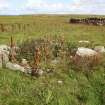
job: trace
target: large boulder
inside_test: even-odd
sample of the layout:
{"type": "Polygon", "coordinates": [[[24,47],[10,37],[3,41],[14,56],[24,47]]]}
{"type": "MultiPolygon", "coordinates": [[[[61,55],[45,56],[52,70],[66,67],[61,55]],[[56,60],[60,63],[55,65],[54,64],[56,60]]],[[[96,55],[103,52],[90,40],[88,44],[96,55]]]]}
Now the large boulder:
{"type": "Polygon", "coordinates": [[[76,53],[76,55],[83,57],[88,57],[92,56],[97,55],[97,52],[93,50],[88,48],[81,47],[79,48],[78,49],[76,53]]]}
{"type": "Polygon", "coordinates": [[[98,64],[100,60],[100,56],[98,52],[97,54],[97,52],[93,50],[88,48],[81,47],[79,48],[78,49],[74,58],[75,65],[76,64],[79,66],[87,66],[88,67],[98,64]]]}

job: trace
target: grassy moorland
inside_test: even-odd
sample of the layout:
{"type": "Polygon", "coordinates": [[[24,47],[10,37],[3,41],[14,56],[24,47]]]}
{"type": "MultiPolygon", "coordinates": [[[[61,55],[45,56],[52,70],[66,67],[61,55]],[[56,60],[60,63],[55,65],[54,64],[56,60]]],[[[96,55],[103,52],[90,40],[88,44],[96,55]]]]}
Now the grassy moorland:
{"type": "Polygon", "coordinates": [[[93,41],[99,43],[99,44],[104,43],[105,31],[105,27],[103,26],[96,26],[80,25],[70,24],[68,23],[70,18],[73,17],[80,17],[78,18],[87,17],[91,17],[89,16],[52,16],[40,15],[38,16],[12,16],[14,17],[4,16],[0,17],[0,23],[7,24],[18,23],[25,24],[29,24],[29,28],[28,26],[24,32],[24,30],[20,30],[18,31],[15,27],[15,31],[13,32],[9,31],[9,32],[0,33],[0,43],[7,43],[9,38],[10,38],[10,35],[13,35],[18,42],[24,40],[22,39],[37,37],[41,37],[45,35],[64,35],[67,40],[76,40],[74,41],[83,40],[88,40],[93,41]]]}
{"type": "MultiPolygon", "coordinates": [[[[31,76],[24,74],[20,72],[17,72],[5,69],[1,69],[0,72],[0,105],[104,105],[105,103],[105,68],[104,64],[94,68],[93,72],[91,72],[87,74],[81,71],[77,71],[70,67],[69,68],[63,67],[58,67],[55,71],[54,73],[42,76],[43,77],[36,78],[32,78],[31,76]],[[57,82],[61,80],[64,83],[60,84],[57,82]]],[[[88,16],[51,16],[42,15],[38,16],[14,16],[12,17],[8,16],[4,16],[0,17],[0,23],[9,23],[7,24],[16,23],[23,23],[23,24],[27,23],[32,24],[28,28],[28,29],[24,31],[20,31],[8,32],[0,33],[0,43],[2,44],[9,43],[10,36],[13,35],[17,43],[18,44],[22,42],[24,40],[28,38],[33,38],[42,37],[45,35],[51,36],[54,35],[54,36],[59,35],[64,35],[66,39],[67,40],[76,42],[80,40],[87,40],[91,41],[96,44],[103,45],[105,45],[105,26],[93,26],[69,24],[68,22],[70,18],[71,17],[86,17],[88,16]]]]}

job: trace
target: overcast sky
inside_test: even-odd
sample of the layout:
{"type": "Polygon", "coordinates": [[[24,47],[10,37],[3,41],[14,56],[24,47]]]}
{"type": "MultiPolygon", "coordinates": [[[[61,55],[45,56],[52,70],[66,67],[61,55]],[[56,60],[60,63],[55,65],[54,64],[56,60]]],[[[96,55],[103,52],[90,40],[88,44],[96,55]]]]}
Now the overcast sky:
{"type": "Polygon", "coordinates": [[[47,13],[52,14],[50,13],[59,14],[97,14],[101,15],[101,14],[105,15],[105,0],[0,0],[0,15],[11,15],[28,14],[37,14],[41,13],[42,14],[47,13]]]}

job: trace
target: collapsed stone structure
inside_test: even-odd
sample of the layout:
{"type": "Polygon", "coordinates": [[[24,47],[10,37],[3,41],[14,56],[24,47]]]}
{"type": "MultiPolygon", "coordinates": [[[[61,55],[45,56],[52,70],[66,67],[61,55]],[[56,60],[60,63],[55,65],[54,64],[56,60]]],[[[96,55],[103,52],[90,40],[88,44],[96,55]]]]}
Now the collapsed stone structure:
{"type": "Polygon", "coordinates": [[[9,58],[10,52],[10,47],[6,45],[0,45],[0,68],[8,68],[8,69],[16,71],[16,70],[26,73],[30,73],[31,72],[31,68],[28,66],[26,67],[26,61],[25,58],[23,63],[23,59],[21,64],[22,65],[20,65],[17,63],[10,62],[9,58]],[[23,65],[22,64],[25,63],[25,66],[23,65]]]}
{"type": "MultiPolygon", "coordinates": [[[[9,46],[5,45],[0,45],[0,68],[5,68],[16,71],[22,71],[20,72],[31,74],[32,70],[32,69],[29,65],[27,60],[26,59],[22,59],[21,63],[19,65],[19,63],[14,61],[14,62],[11,60],[10,59],[11,48],[9,46]]],[[[42,75],[43,74],[43,70],[39,69],[37,72],[38,75],[42,75]]],[[[36,58],[35,60],[37,60],[36,58]]]]}
{"type": "Polygon", "coordinates": [[[103,25],[101,26],[105,25],[105,18],[81,18],[83,19],[77,18],[71,18],[69,22],[75,24],[81,24],[94,25],[98,25],[100,26],[103,25]]]}
{"type": "MultiPolygon", "coordinates": [[[[19,58],[17,58],[21,55],[18,55],[20,51],[20,49],[24,49],[24,47],[20,48],[22,47],[16,47],[12,38],[11,36],[11,42],[10,47],[6,45],[0,45],[0,68],[2,68],[4,67],[11,70],[17,70],[26,73],[28,73],[34,76],[39,76],[43,75],[44,72],[45,74],[44,69],[48,70],[46,68],[40,69],[42,68],[41,63],[43,64],[43,60],[47,65],[48,61],[46,62],[45,58],[46,56],[46,59],[49,59],[49,51],[48,47],[45,42],[44,45],[39,46],[35,46],[35,48],[33,48],[33,55],[31,59],[31,60],[30,60],[23,56],[19,58]],[[42,59],[41,60],[42,54],[44,55],[42,59]],[[17,52],[17,48],[19,49],[19,52],[17,52]],[[33,60],[31,63],[32,58],[33,60]]],[[[55,45],[51,44],[49,47],[51,46],[51,54],[55,53],[52,51],[56,51],[57,54],[58,52],[58,56],[53,55],[52,59],[51,57],[49,63],[49,65],[46,66],[49,66],[51,64],[52,67],[56,66],[58,64],[65,62],[67,60],[72,60],[69,62],[73,62],[78,66],[76,67],[84,66],[89,67],[93,67],[93,66],[101,63],[98,61],[102,60],[100,58],[101,53],[104,53],[105,51],[105,50],[104,46],[95,46],[95,48],[93,49],[88,48],[84,47],[79,47],[77,50],[77,45],[75,48],[71,47],[71,49],[69,49],[68,49],[70,45],[63,45],[65,44],[63,38],[57,43],[57,44],[61,44],[57,46],[56,47],[56,43],[54,41],[55,45]],[[73,51],[73,55],[71,50],[72,48],[73,51]],[[62,61],[64,62],[59,62],[62,61]]],[[[90,43],[90,41],[84,40],[80,40],[79,43],[88,44],[90,43]]],[[[22,50],[22,53],[27,52],[26,57],[30,50],[30,49],[26,51],[24,50],[22,50]]],[[[39,45],[41,42],[38,43],[38,44],[39,45]]],[[[30,54],[32,52],[31,50],[30,54]]],[[[50,72],[50,70],[47,71],[50,72]]],[[[52,72],[52,68],[51,69],[52,72]]],[[[33,46],[33,43],[32,44],[33,46]]]]}

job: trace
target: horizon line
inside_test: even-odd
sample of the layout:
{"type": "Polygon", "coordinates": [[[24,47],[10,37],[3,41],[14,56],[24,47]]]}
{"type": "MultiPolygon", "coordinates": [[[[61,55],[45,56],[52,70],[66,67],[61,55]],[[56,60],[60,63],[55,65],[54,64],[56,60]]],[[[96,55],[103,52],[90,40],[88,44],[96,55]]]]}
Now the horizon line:
{"type": "Polygon", "coordinates": [[[91,14],[85,13],[71,13],[73,14],[67,13],[37,13],[33,14],[29,13],[30,14],[26,13],[23,13],[25,14],[0,14],[0,16],[19,16],[32,15],[86,15],[99,16],[105,16],[105,14],[93,14],[89,13],[91,14]]]}

